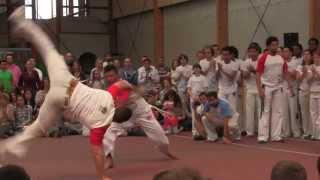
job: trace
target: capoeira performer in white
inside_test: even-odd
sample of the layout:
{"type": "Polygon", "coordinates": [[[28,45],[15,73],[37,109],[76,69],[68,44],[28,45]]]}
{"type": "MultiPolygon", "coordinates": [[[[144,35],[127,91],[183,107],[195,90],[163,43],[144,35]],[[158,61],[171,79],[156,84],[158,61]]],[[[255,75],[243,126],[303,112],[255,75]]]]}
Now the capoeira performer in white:
{"type": "MultiPolygon", "coordinates": [[[[3,141],[0,146],[0,152],[3,154],[10,153],[20,157],[26,153],[31,141],[44,135],[47,130],[55,124],[64,114],[72,117],[90,129],[90,141],[98,175],[101,180],[106,180],[110,179],[104,173],[104,163],[105,159],[103,151],[102,140],[106,130],[113,120],[116,118],[117,114],[121,116],[127,114],[128,116],[121,120],[117,119],[120,122],[129,118],[131,111],[125,108],[120,108],[116,112],[112,95],[106,91],[89,88],[77,80],[72,76],[67,67],[62,56],[55,49],[54,45],[40,28],[30,20],[24,20],[24,9],[21,7],[11,15],[10,20],[16,27],[17,33],[21,33],[30,41],[40,54],[47,68],[50,80],[50,89],[41,108],[37,119],[20,134],[12,138],[3,141]]],[[[124,88],[127,84],[121,81],[117,86],[124,88]]]]}
{"type": "MultiPolygon", "coordinates": [[[[257,70],[257,86],[260,97],[262,97],[264,101],[263,104],[263,111],[262,116],[259,122],[258,133],[258,143],[266,143],[269,139],[269,133],[271,130],[271,141],[282,142],[282,138],[281,134],[283,118],[283,107],[284,91],[283,87],[284,83],[284,79],[288,79],[287,74],[288,67],[286,63],[283,58],[279,55],[277,55],[277,51],[279,46],[279,40],[275,37],[269,37],[266,42],[269,52],[262,55],[258,61],[257,70]]],[[[288,90],[292,95],[292,87],[290,81],[286,81],[288,82],[288,90]]]]}
{"type": "Polygon", "coordinates": [[[113,167],[113,158],[114,154],[115,142],[118,136],[125,132],[130,128],[135,127],[140,127],[146,134],[157,146],[160,152],[172,159],[176,159],[176,157],[169,152],[169,141],[163,129],[157,120],[154,116],[150,105],[139,94],[139,92],[131,90],[125,91],[119,91],[118,83],[120,79],[117,68],[111,65],[105,66],[105,78],[107,83],[111,85],[108,90],[113,96],[115,103],[116,107],[122,107],[124,106],[130,108],[132,111],[132,115],[129,121],[122,123],[112,122],[106,133],[104,140],[103,140],[105,147],[104,149],[107,160],[106,167],[111,168],[113,167]]]}

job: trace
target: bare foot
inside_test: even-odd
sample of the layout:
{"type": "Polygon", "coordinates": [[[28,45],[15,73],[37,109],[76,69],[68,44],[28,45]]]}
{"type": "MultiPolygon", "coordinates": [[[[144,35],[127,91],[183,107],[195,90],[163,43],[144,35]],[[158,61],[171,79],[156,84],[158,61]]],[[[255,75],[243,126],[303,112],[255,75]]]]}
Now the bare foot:
{"type": "Polygon", "coordinates": [[[232,144],[232,141],[229,139],[225,137],[223,137],[223,143],[226,144],[232,144]]]}
{"type": "Polygon", "coordinates": [[[105,164],[104,168],[107,170],[108,169],[112,169],[114,167],[113,160],[111,156],[112,155],[108,155],[106,158],[105,164]]]}

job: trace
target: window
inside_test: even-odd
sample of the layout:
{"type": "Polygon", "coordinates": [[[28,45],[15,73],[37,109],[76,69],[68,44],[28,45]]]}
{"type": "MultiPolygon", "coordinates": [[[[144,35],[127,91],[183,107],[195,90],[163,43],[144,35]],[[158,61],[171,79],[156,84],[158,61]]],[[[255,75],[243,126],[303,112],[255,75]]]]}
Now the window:
{"type": "MultiPolygon", "coordinates": [[[[35,18],[38,19],[51,19],[56,17],[56,0],[25,0],[25,17],[29,19],[33,18],[33,11],[35,11],[35,18]],[[33,2],[35,2],[35,5],[33,5],[33,2]]],[[[62,0],[62,15],[65,16],[71,16],[78,17],[80,12],[80,3],[79,1],[83,2],[85,6],[87,0],[62,0]]],[[[86,11],[84,10],[85,13],[81,13],[85,15],[86,15],[86,11]]]]}

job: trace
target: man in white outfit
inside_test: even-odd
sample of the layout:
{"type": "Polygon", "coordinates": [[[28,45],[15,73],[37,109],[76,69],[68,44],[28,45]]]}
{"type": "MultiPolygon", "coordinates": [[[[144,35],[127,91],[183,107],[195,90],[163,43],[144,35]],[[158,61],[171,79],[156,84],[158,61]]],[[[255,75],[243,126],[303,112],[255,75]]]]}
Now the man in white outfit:
{"type": "Polygon", "coordinates": [[[232,117],[233,121],[231,122],[235,122],[237,127],[239,131],[237,136],[236,139],[240,140],[241,136],[239,118],[239,114],[237,111],[237,102],[238,98],[237,93],[238,87],[237,80],[237,76],[239,72],[239,63],[232,60],[233,56],[233,49],[230,47],[226,47],[222,49],[221,54],[222,61],[218,63],[218,83],[219,91],[218,95],[220,99],[226,100],[230,105],[234,114],[232,117]]]}
{"type": "MultiPolygon", "coordinates": [[[[40,110],[37,119],[20,134],[14,137],[3,141],[0,147],[1,154],[11,153],[17,156],[24,156],[32,140],[43,136],[47,130],[51,127],[64,115],[77,120],[90,129],[90,142],[96,166],[98,176],[102,180],[109,180],[104,171],[104,162],[105,158],[103,152],[102,140],[105,132],[116,114],[131,113],[127,108],[120,112],[115,110],[113,98],[111,94],[102,90],[93,89],[86,86],[77,80],[71,74],[62,56],[56,50],[54,45],[40,28],[30,20],[24,20],[24,8],[20,8],[11,15],[10,20],[16,27],[16,31],[23,34],[33,45],[38,51],[42,57],[47,68],[50,80],[50,89],[40,110]]],[[[118,86],[123,88],[127,85],[120,82],[118,86]]],[[[121,121],[126,119],[119,120],[121,121]]]]}
{"type": "Polygon", "coordinates": [[[105,78],[106,82],[111,85],[108,90],[112,95],[115,102],[115,107],[122,107],[126,106],[132,110],[132,116],[128,121],[124,123],[120,123],[112,122],[106,133],[103,141],[105,146],[104,151],[107,158],[107,168],[111,168],[113,165],[113,160],[115,144],[116,139],[130,128],[135,127],[139,127],[143,129],[146,134],[157,146],[160,152],[172,159],[177,159],[169,151],[169,141],[163,129],[157,120],[154,116],[150,105],[136,92],[132,91],[118,91],[119,88],[117,84],[120,80],[120,76],[116,67],[112,65],[105,66],[105,78]]]}
{"type": "Polygon", "coordinates": [[[291,83],[292,89],[294,94],[292,96],[290,93],[288,89],[288,85],[286,82],[284,85],[284,97],[285,95],[284,102],[284,118],[282,128],[282,133],[283,137],[291,137],[289,136],[293,135],[293,137],[298,138],[301,136],[301,127],[298,112],[298,83],[296,79],[297,74],[296,70],[300,63],[297,59],[293,59],[292,56],[292,48],[284,47],[286,48],[283,48],[282,56],[286,62],[288,66],[288,76],[291,83]]]}
{"type": "Polygon", "coordinates": [[[261,51],[261,48],[256,44],[251,44],[248,48],[247,53],[248,55],[248,59],[247,59],[242,63],[241,68],[242,73],[246,90],[246,116],[245,129],[248,136],[254,136],[256,132],[257,134],[258,121],[261,111],[261,103],[256,83],[256,68],[258,60],[259,55],[261,51]]]}
{"type": "MultiPolygon", "coordinates": [[[[283,142],[282,138],[281,133],[283,118],[283,101],[284,97],[283,92],[283,87],[284,79],[287,79],[287,65],[283,58],[279,55],[277,55],[277,51],[279,46],[279,40],[275,37],[269,37],[266,42],[269,51],[261,56],[258,62],[257,69],[257,86],[260,97],[264,99],[263,106],[263,113],[261,118],[259,122],[258,133],[258,143],[266,143],[269,139],[269,137],[271,134],[271,141],[283,142]],[[270,135],[269,134],[270,130],[271,131],[270,135]]],[[[288,90],[292,95],[292,88],[289,80],[288,83],[288,90]]]]}

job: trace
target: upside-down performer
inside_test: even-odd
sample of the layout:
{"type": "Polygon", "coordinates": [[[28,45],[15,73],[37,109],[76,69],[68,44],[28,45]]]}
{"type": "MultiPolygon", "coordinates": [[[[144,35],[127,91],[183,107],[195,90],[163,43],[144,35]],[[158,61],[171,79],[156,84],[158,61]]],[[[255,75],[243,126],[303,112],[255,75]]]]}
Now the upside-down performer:
{"type": "MultiPolygon", "coordinates": [[[[16,33],[20,33],[29,41],[30,41],[40,54],[46,66],[50,80],[50,89],[43,104],[40,109],[37,119],[20,134],[16,136],[3,141],[0,147],[1,154],[9,153],[21,157],[27,152],[27,149],[33,139],[40,137],[64,115],[68,115],[77,120],[86,127],[90,129],[90,143],[95,162],[97,173],[101,180],[110,180],[104,173],[104,168],[105,158],[102,143],[106,130],[112,121],[121,122],[128,120],[131,115],[131,110],[127,108],[115,108],[112,96],[109,92],[90,88],[78,81],[72,76],[67,67],[62,56],[58,53],[53,44],[41,29],[30,20],[25,20],[23,16],[24,12],[23,7],[19,7],[9,18],[15,27],[16,33]]],[[[127,83],[120,81],[117,85],[123,89],[132,87],[127,83]]]]}

